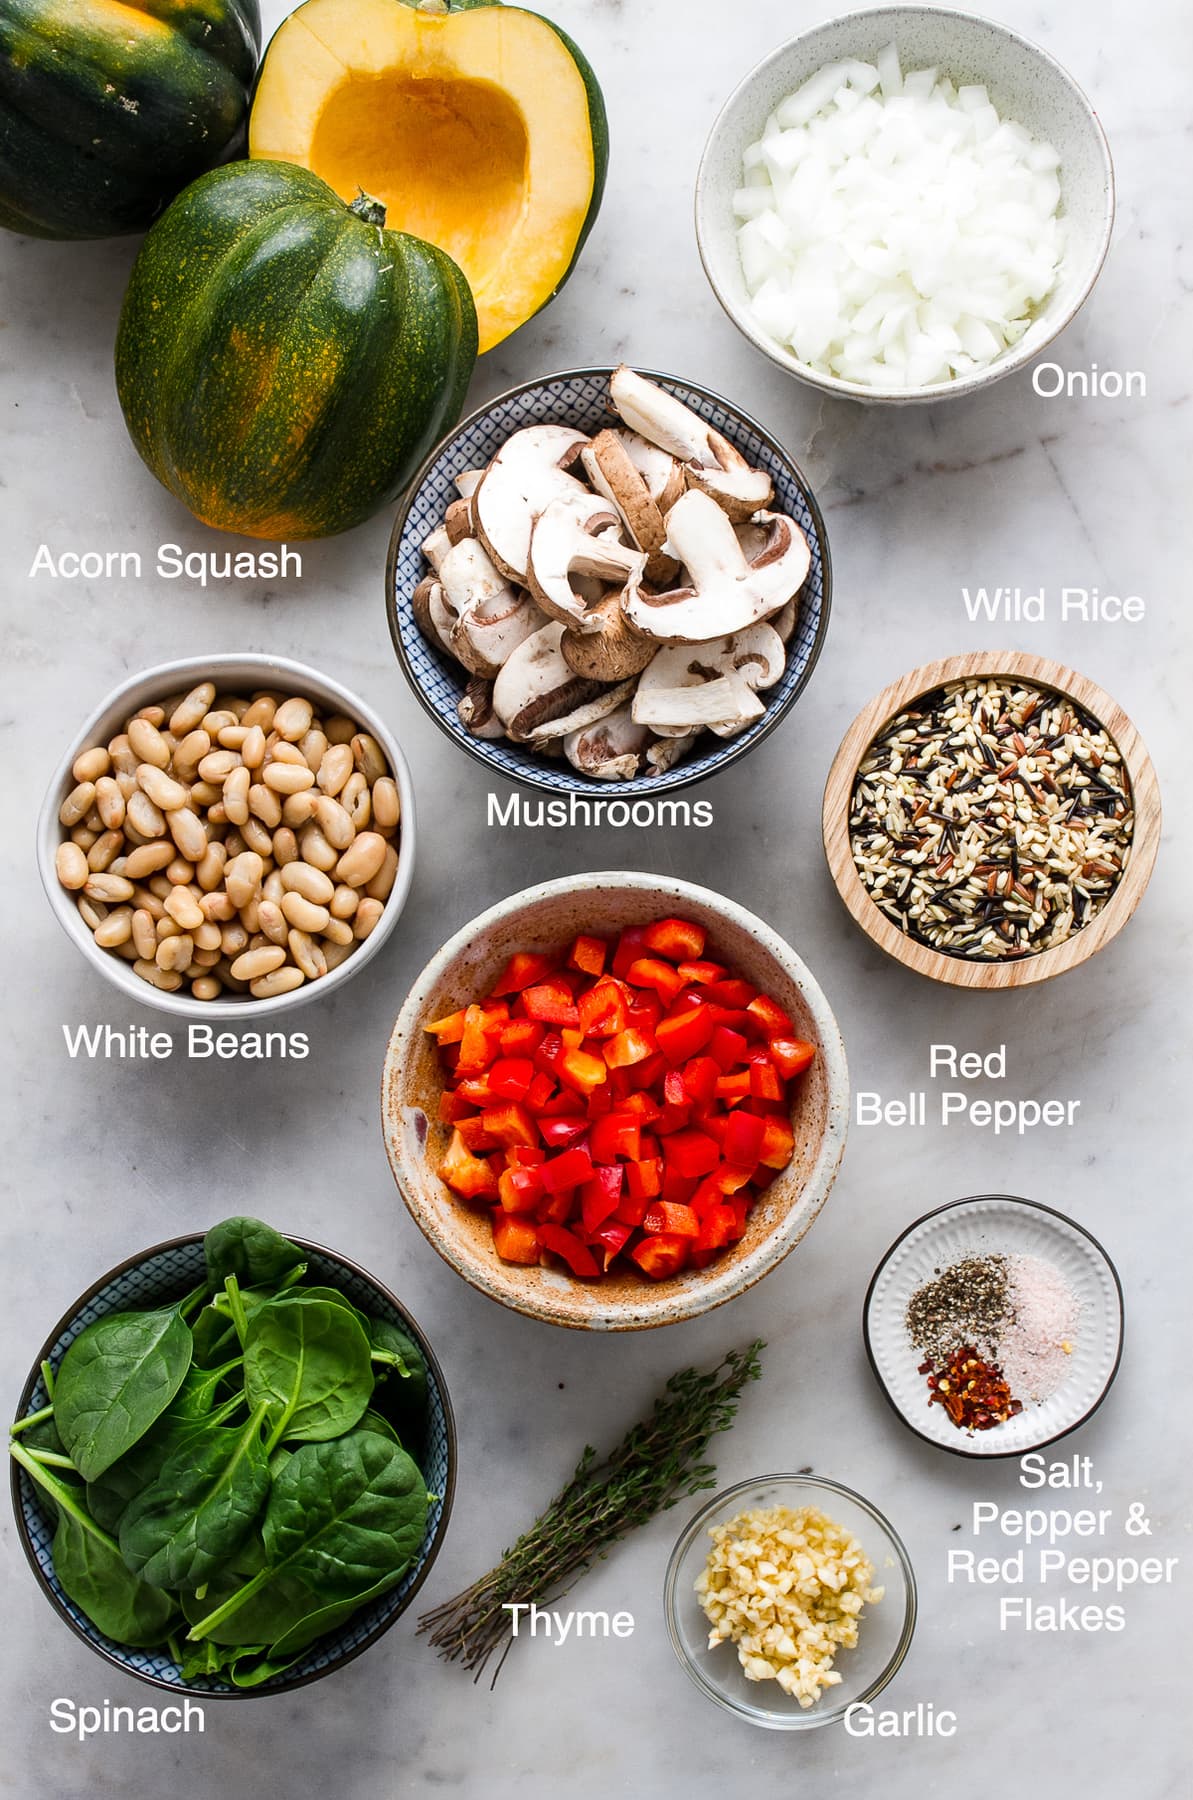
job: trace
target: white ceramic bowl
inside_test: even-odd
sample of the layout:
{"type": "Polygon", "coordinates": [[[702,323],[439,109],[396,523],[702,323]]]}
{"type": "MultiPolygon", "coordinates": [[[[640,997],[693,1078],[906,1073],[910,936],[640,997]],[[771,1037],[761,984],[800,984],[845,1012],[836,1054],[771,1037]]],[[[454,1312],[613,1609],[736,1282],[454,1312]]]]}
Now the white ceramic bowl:
{"type": "Polygon", "coordinates": [[[100,974],[132,1000],[182,1018],[222,1023],[273,1018],[336,990],[371,961],[393,931],[407,899],[413,876],[415,841],[414,789],[404,754],[381,718],[352,692],[318,672],[288,659],[247,653],[191,657],[152,667],[117,687],[88,718],[60,760],[48,788],[38,820],[37,845],[39,871],[52,908],[68,936],[100,974]],[[108,740],[130,714],[171,694],[186,690],[204,679],[214,679],[222,692],[282,687],[359,721],[380,743],[398,784],[401,805],[400,858],[396,881],[376,929],[346,960],[320,980],[273,999],[238,998],[201,1002],[186,992],[168,993],[141,979],[122,958],[98,946],[78,913],[74,896],[61,887],[55,872],[55,854],[64,834],[57,817],[61,803],[73,785],[72,764],[83,749],[108,740]]]}
{"type": "Polygon", "coordinates": [[[722,306],[744,335],[781,368],[827,393],[868,402],[919,403],[973,393],[1032,361],[1071,321],[1092,290],[1108,250],[1114,218],[1114,176],[1107,140],[1092,105],[1070,75],[1045,51],[1002,24],[960,11],[921,6],[892,6],[848,14],[814,28],[775,50],[743,79],[717,117],[705,147],[696,185],[696,231],[704,269],[722,306]],[[741,267],[732,197],[743,182],[743,153],[761,135],[767,117],[781,101],[825,65],[841,59],[874,60],[881,48],[896,42],[904,68],[937,67],[957,83],[984,83],[997,110],[1053,144],[1060,158],[1061,209],[1068,235],[1058,283],[1019,342],[987,368],[918,389],[879,389],[847,381],[811,368],[766,332],[755,318],[741,267]]]}
{"type": "Polygon", "coordinates": [[[409,1210],[430,1243],[470,1284],[508,1307],[546,1322],[582,1329],[629,1330],[658,1326],[697,1316],[745,1292],[798,1245],[828,1197],[843,1153],[849,1114],[848,1072],[839,1027],[817,982],[792,948],[761,919],[722,896],[683,881],[649,874],[618,872],[576,875],[518,892],[470,922],[431,960],[411,991],[394,1026],[382,1079],[382,1123],[392,1171],[409,1210]],[[708,930],[708,953],[774,997],[792,1017],[798,1037],[817,1045],[818,1056],[796,1087],[792,1109],[795,1157],[755,1201],[744,1237],[701,1269],[655,1283],[628,1270],[585,1282],[555,1270],[505,1263],[494,1252],[488,1209],[463,1204],[435,1174],[451,1132],[437,1118],[444,1081],[435,1042],[424,1029],[428,1021],[449,1014],[490,989],[513,950],[558,950],[581,932],[610,934],[672,914],[693,918],[708,930]]]}

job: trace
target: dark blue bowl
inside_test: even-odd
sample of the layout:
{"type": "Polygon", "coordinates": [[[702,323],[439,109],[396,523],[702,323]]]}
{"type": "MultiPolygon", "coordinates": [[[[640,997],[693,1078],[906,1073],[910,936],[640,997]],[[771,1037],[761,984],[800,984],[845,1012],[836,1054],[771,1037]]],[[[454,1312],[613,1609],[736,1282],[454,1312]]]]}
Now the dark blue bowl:
{"type": "Polygon", "coordinates": [[[457,496],[454,479],[459,472],[485,465],[513,432],[530,424],[561,423],[593,434],[611,422],[608,392],[611,366],[553,374],[509,391],[468,417],[434,449],[413,482],[393,528],[387,570],[387,613],[398,659],[417,697],[444,732],[470,755],[501,775],[556,793],[603,793],[612,798],[656,793],[697,782],[746,754],[775,728],[802,692],[819,656],[828,624],[831,584],[829,551],[822,514],[800,469],[775,439],[747,415],[707,389],[655,371],[641,372],[705,418],[753,464],[766,469],[775,485],[774,509],[791,515],[807,537],[812,558],[783,677],[769,693],[765,714],[749,729],[726,741],[706,733],[690,756],[665,773],[616,782],[599,781],[515,743],[474,738],[462,726],[456,709],[468,679],[459,664],[425,638],[414,619],[411,596],[427,570],[420,548],[457,496]]]}
{"type": "MultiPolygon", "coordinates": [[[[56,1579],[51,1549],[55,1529],[31,1480],[14,1460],[11,1465],[11,1489],[19,1537],[44,1593],[61,1617],[92,1649],[123,1671],[161,1688],[205,1698],[249,1698],[292,1690],[318,1679],[355,1658],[390,1628],[407,1608],[431,1568],[447,1526],[455,1485],[456,1444],[454,1420],[442,1372],[421,1330],[395,1297],[370,1274],[337,1253],[295,1237],[290,1240],[309,1253],[310,1268],[324,1284],[336,1287],[358,1306],[406,1331],[422,1349],[428,1372],[428,1422],[422,1466],[428,1489],[436,1496],[430,1506],[425,1537],[417,1558],[400,1584],[310,1648],[290,1670],[249,1691],[215,1677],[184,1681],[172,1659],[158,1652],[132,1648],[111,1641],[73,1604],[56,1579]]],[[[85,1327],[114,1310],[154,1307],[183,1297],[203,1279],[205,1268],[201,1234],[168,1241],[136,1255],[102,1277],[64,1316],[42,1349],[17,1406],[18,1419],[45,1405],[48,1397],[39,1369],[44,1360],[56,1368],[66,1349],[85,1327]]]]}

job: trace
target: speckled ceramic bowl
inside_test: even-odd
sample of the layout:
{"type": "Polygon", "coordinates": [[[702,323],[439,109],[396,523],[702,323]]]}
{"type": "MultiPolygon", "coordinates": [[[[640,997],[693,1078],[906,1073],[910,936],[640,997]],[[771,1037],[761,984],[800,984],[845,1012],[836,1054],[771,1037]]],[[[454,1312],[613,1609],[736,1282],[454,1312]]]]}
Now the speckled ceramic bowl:
{"type": "Polygon", "coordinates": [[[974,393],[1029,363],[1070,323],[1093,289],[1109,248],[1115,209],[1114,174],[1107,140],[1091,103],[1066,70],[1043,50],[1006,26],[966,12],[927,6],[892,6],[848,14],[817,26],[773,51],[741,81],[716,119],[704,150],[696,186],[696,231],[706,274],[725,311],[746,337],[781,368],[827,393],[867,402],[920,403],[974,393]],[[739,256],[732,194],[743,184],[743,153],[759,137],[773,109],[820,69],[837,60],[855,58],[871,62],[892,41],[897,45],[904,68],[937,67],[958,83],[984,83],[998,112],[1052,143],[1060,157],[1061,211],[1068,235],[1059,280],[1020,342],[986,368],[916,390],[872,388],[821,372],[804,363],[765,331],[754,315],[739,256]]]}
{"type": "Polygon", "coordinates": [[[509,1307],[546,1322],[582,1329],[629,1330],[659,1326],[700,1315],[744,1292],[779,1263],[802,1239],[829,1195],[844,1148],[849,1112],[848,1072],[840,1031],[821,989],[795,951],[762,920],[722,896],[679,880],[639,873],[602,873],[564,878],[517,893],[471,921],[433,958],[415,984],[394,1027],[383,1070],[382,1122],[391,1168],[407,1206],[429,1242],[472,1286],[509,1307]],[[817,1059],[797,1085],[793,1115],[795,1158],[755,1203],[745,1236],[706,1267],[655,1283],[628,1270],[593,1282],[578,1281],[561,1271],[503,1263],[493,1248],[488,1208],[471,1208],[456,1198],[434,1173],[451,1134],[437,1119],[443,1081],[435,1041],[424,1031],[428,1021],[450,1013],[490,989],[513,950],[558,950],[581,932],[609,934],[671,914],[693,918],[708,929],[708,953],[770,994],[792,1016],[798,1036],[817,1045],[817,1059]]]}
{"type": "MultiPolygon", "coordinates": [[[[442,1371],[424,1334],[395,1296],[371,1274],[340,1254],[292,1236],[309,1255],[310,1265],[322,1281],[344,1292],[355,1304],[405,1330],[422,1349],[428,1372],[428,1425],[420,1463],[429,1490],[433,1493],[424,1540],[417,1557],[399,1585],[354,1616],[342,1628],[311,1645],[292,1669],[249,1691],[215,1677],[185,1681],[169,1656],[152,1650],[130,1648],[110,1640],[70,1601],[55,1576],[52,1553],[54,1528],[34,1484],[15,1461],[10,1465],[10,1484],[18,1536],[41,1589],[58,1614],[83,1642],[113,1666],[156,1687],[202,1699],[247,1698],[288,1692],[313,1682],[351,1661],[384,1634],[407,1609],[431,1569],[447,1527],[454,1493],[456,1461],[455,1423],[442,1371]]],[[[47,1359],[55,1369],[70,1343],[101,1316],[127,1309],[146,1309],[179,1299],[204,1279],[203,1236],[193,1235],[168,1241],[137,1254],[100,1278],[64,1315],[43,1345],[17,1406],[18,1419],[47,1404],[41,1365],[47,1359]]]]}
{"type": "Polygon", "coordinates": [[[766,712],[751,728],[727,740],[705,732],[691,753],[665,774],[614,782],[601,781],[508,740],[483,740],[467,733],[456,712],[468,679],[460,664],[426,639],[415,621],[410,597],[428,570],[420,548],[457,496],[453,478],[462,471],[485,465],[513,432],[534,423],[562,423],[594,434],[612,421],[607,390],[613,365],[545,376],[503,394],[465,419],[432,453],[415,478],[394,525],[387,568],[386,605],[392,638],[401,666],[418,699],[449,738],[491,771],[553,793],[601,794],[611,799],[656,794],[699,781],[747,753],[775,728],[800,696],[818,659],[828,625],[831,583],[828,543],[822,514],[804,475],[782,446],[750,417],[708,389],[650,370],[640,371],[705,418],[752,463],[769,471],[775,487],[774,509],[791,515],[807,538],[812,562],[800,596],[799,614],[781,680],[765,694],[766,712]]]}

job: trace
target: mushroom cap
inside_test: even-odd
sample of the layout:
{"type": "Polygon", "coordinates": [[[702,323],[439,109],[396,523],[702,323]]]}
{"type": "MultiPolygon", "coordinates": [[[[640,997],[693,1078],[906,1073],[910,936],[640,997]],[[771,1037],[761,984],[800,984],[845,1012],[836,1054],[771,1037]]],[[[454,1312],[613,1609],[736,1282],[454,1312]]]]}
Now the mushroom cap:
{"type": "Polygon", "coordinates": [[[494,564],[508,577],[525,584],[532,528],[537,517],[556,499],[571,498],[578,509],[592,510],[593,498],[589,489],[565,469],[589,440],[584,433],[567,426],[544,424],[523,428],[510,436],[495,455],[471,499],[477,533],[494,564]]]}
{"type": "Polygon", "coordinates": [[[801,586],[811,562],[805,537],[785,514],[761,514],[759,522],[768,527],[765,547],[753,561],[748,561],[728,516],[713,498],[697,489],[689,489],[668,515],[668,548],[687,570],[687,584],[662,593],[627,595],[623,603],[627,617],[638,630],[665,643],[701,643],[742,630],[780,610],[801,586]]]}
{"type": "Polygon", "coordinates": [[[646,559],[641,551],[626,545],[613,535],[595,535],[604,524],[618,529],[618,517],[589,495],[590,518],[580,520],[571,497],[552,502],[535,522],[531,536],[527,574],[530,591],[543,612],[579,632],[599,631],[600,623],[592,619],[589,606],[573,585],[572,576],[597,578],[637,586],[646,559]]]}
{"type": "MultiPolygon", "coordinates": [[[[605,429],[581,453],[581,462],[594,489],[614,506],[632,541],[645,555],[645,577],[655,585],[673,581],[678,571],[676,563],[663,550],[666,534],[666,520],[643,475],[636,466],[619,434],[605,429]]],[[[674,467],[673,459],[666,457],[667,465],[674,467]]]]}
{"type": "Polygon", "coordinates": [[[596,696],[599,684],[575,675],[563,658],[559,648],[564,629],[560,622],[550,622],[527,638],[510,654],[493,683],[493,708],[513,741],[525,741],[536,726],[562,716],[596,696]]]}
{"type": "Polygon", "coordinates": [[[561,641],[561,654],[574,672],[594,680],[618,682],[641,672],[657,653],[657,642],[642,635],[631,625],[622,608],[622,593],[613,591],[589,613],[589,620],[596,628],[585,632],[566,630],[561,641]]]}

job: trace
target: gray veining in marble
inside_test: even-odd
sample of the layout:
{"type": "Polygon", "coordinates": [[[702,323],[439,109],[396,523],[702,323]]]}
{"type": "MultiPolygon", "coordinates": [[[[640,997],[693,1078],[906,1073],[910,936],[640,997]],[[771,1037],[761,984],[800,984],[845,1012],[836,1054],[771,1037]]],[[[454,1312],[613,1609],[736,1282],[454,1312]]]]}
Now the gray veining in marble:
{"type": "Polygon", "coordinates": [[[1184,1784],[1188,1588],[1134,1590],[1121,1636],[999,1634],[992,1595],[945,1584],[945,1554],[975,1497],[1016,1503],[1015,1468],[975,1467],[918,1443],[888,1412],[865,1366],[858,1316],[872,1266],[906,1222],[947,1199],[991,1188],[1052,1201],[1091,1227],[1118,1261],[1128,1300],[1126,1359],[1108,1404],[1068,1445],[1095,1457],[1107,1504],[1147,1501],[1157,1551],[1187,1555],[1188,1103],[1188,841],[1183,811],[1190,669],[1187,536],[1193,268],[1187,238],[1189,18],[1177,0],[1142,0],[1127,16],[1108,0],[989,0],[985,9],[1049,47],[1096,98],[1117,160],[1120,220],[1103,280],[1059,350],[1066,365],[1146,370],[1147,401],[1041,401],[1022,374],[963,404],[895,414],[825,401],[783,378],[732,330],[702,278],[691,223],[691,190],[705,129],[730,86],[765,51],[822,9],[706,0],[554,0],[554,16],[590,53],[608,97],[614,158],[604,212],[562,298],[483,363],[473,400],[544,370],[624,357],[708,382],[756,413],[801,459],[825,506],[835,568],[834,618],[819,669],[792,717],[755,754],[704,789],[718,817],[712,830],[505,835],[486,828],[482,772],[442,739],[405,686],[390,647],[381,598],[388,519],[306,550],[302,583],[199,593],[175,584],[28,580],[36,547],[119,549],[213,542],[145,472],[125,436],[113,390],[110,342],[134,243],[61,246],[6,237],[0,249],[3,398],[0,510],[9,674],[0,720],[6,776],[6,1041],[1,1390],[10,1407],[42,1335],[93,1277],[138,1247],[244,1209],[337,1244],[397,1286],[438,1347],[456,1405],[462,1455],[455,1517],[426,1599],[442,1599],[487,1566],[563,1479],[584,1442],[612,1443],[673,1368],[764,1334],[767,1372],[715,1453],[723,1481],[804,1464],[859,1488],[889,1514],[910,1548],[922,1589],[919,1634],[888,1703],[954,1708],[956,1739],[884,1743],[752,1733],[707,1705],[676,1666],[661,1623],[662,1570],[687,1506],[641,1531],[585,1580],[582,1604],[637,1614],[630,1642],[518,1645],[494,1694],[435,1662],[407,1620],[348,1670],[290,1697],[210,1706],[203,1739],[95,1739],[84,1748],[49,1732],[50,1699],[144,1701],[149,1691],[110,1672],[56,1621],[34,1585],[5,1514],[0,1791],[16,1800],[72,1800],[182,1792],[533,1800],[825,1791],[846,1800],[1021,1792],[1176,1800],[1184,1784]],[[857,1086],[895,1096],[924,1083],[930,1042],[1009,1048],[1009,1091],[1082,1099],[1080,1129],[1000,1142],[970,1130],[854,1130],[834,1195],[804,1246],[750,1295],[705,1320],[637,1338],[563,1334],[506,1313],[468,1288],[426,1247],[393,1190],[377,1123],[377,1078],[387,1034],[409,982],[451,929],[530,879],[622,864],[719,884],[791,937],[838,1009],[857,1086]],[[70,1064],[61,1023],[128,1020],[127,1010],[73,953],[48,912],[32,862],[33,821],[49,762],[81,716],[126,673],[166,656],[249,647],[321,664],[384,712],[407,748],[420,798],[421,857],[406,918],[367,980],[301,1016],[315,1047],[306,1063],[266,1066],[70,1064]],[[1168,824],[1156,878],[1133,926],[1092,966],[1043,990],[985,998],[939,990],[883,962],[857,934],[832,894],[819,847],[819,794],[838,737],[869,695],[914,663],[995,641],[1060,657],[1110,688],[1143,730],[1167,793],[1168,824]],[[1142,626],[975,627],[963,615],[960,587],[998,583],[1143,594],[1149,614],[1142,626]]]}

